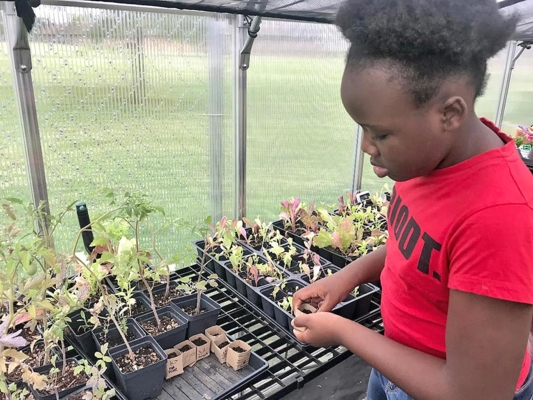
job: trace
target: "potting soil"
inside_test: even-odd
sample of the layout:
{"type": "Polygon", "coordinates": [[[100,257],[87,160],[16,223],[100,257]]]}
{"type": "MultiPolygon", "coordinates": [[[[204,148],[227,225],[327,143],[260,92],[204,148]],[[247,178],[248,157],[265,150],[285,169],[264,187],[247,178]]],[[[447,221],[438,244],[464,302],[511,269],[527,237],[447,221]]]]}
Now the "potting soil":
{"type": "MultiPolygon", "coordinates": [[[[122,338],[118,332],[115,332],[116,336],[112,338],[105,338],[103,333],[99,334],[98,340],[100,344],[108,343],[110,349],[111,348],[120,345],[124,343],[122,339],[122,338]]],[[[132,330],[128,330],[125,334],[128,341],[129,342],[135,339],[136,337],[132,330]]]]}
{"type": "Polygon", "coordinates": [[[156,336],[161,333],[169,331],[180,326],[178,322],[170,317],[166,316],[162,316],[160,319],[160,328],[159,328],[155,319],[140,321],[140,325],[152,336],[156,336]]]}
{"type": "Polygon", "coordinates": [[[243,353],[247,351],[245,350],[238,346],[238,347],[233,348],[234,351],[238,353],[243,353]]]}
{"type": "Polygon", "coordinates": [[[127,353],[117,358],[115,361],[121,372],[125,374],[136,371],[142,368],[150,365],[156,362],[161,360],[160,356],[150,347],[142,347],[134,351],[134,357],[132,360],[127,353]]]}
{"type": "Polygon", "coordinates": [[[141,314],[148,311],[148,309],[143,303],[137,302],[136,304],[130,307],[130,316],[137,315],[141,314]]]}
{"type": "Polygon", "coordinates": [[[153,295],[154,299],[154,303],[159,307],[163,307],[169,304],[170,304],[171,300],[182,296],[182,293],[175,287],[170,287],[168,295],[167,295],[165,299],[165,291],[159,292],[153,295]]]}
{"type": "Polygon", "coordinates": [[[46,387],[41,390],[37,390],[38,394],[45,395],[53,394],[57,391],[60,392],[66,389],[81,385],[88,381],[88,377],[83,371],[77,375],[74,374],[74,370],[78,364],[74,361],[69,361],[65,369],[59,366],[59,372],[52,374],[46,373],[47,378],[46,387]]]}
{"type": "Polygon", "coordinates": [[[190,316],[195,316],[204,313],[208,311],[204,308],[201,308],[199,314],[196,314],[196,306],[190,306],[182,309],[184,312],[190,316]]]}
{"type": "Polygon", "coordinates": [[[193,343],[197,346],[201,346],[206,344],[206,343],[202,338],[198,338],[194,340],[192,340],[192,344],[193,343]]]}

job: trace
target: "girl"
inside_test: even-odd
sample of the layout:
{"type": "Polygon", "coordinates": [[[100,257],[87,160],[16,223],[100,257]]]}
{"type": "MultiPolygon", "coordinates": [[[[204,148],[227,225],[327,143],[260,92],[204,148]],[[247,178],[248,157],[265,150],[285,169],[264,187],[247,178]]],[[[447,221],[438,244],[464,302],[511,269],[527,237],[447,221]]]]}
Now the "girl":
{"type": "Polygon", "coordinates": [[[341,89],[342,100],[348,113],[363,129],[363,151],[367,153],[377,177],[389,176],[395,183],[388,212],[389,240],[386,246],[352,263],[340,272],[298,291],[294,296],[293,309],[307,301],[320,308],[317,314],[300,316],[292,322],[304,332],[295,332],[298,339],[316,346],[343,345],[373,366],[368,391],[368,400],[512,400],[533,399],[533,374],[527,344],[533,313],[533,178],[521,160],[513,141],[487,120],[476,117],[474,105],[484,88],[488,60],[506,45],[516,26],[516,18],[501,16],[495,0],[347,0],[339,12],[337,24],[351,43],[341,89]],[[382,308],[385,337],[329,312],[358,285],[381,279],[383,291],[382,308]]]}

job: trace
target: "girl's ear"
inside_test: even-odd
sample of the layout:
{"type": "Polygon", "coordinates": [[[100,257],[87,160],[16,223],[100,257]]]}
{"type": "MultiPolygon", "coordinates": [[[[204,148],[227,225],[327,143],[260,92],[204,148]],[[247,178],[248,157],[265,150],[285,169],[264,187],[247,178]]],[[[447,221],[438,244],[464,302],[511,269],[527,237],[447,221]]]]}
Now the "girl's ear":
{"type": "Polygon", "coordinates": [[[454,131],[460,128],[464,122],[468,114],[468,105],[462,97],[458,96],[454,96],[447,99],[442,105],[442,119],[443,127],[445,131],[454,131]]]}

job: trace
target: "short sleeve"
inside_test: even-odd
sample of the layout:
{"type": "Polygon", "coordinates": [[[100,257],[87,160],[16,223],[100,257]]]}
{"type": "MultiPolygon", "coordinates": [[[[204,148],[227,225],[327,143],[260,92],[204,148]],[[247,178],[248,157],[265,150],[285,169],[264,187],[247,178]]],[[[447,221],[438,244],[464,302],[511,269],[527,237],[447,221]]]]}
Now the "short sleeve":
{"type": "Polygon", "coordinates": [[[498,205],[483,210],[472,215],[462,222],[451,237],[448,248],[449,266],[448,288],[502,300],[529,304],[533,304],[533,210],[525,204],[517,205],[498,205]]]}

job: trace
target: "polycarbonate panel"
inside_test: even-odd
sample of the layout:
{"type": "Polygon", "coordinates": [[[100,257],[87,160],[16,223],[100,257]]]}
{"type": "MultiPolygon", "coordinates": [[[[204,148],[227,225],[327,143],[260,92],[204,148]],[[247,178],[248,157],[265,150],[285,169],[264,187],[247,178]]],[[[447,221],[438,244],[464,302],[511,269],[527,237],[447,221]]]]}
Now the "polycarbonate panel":
{"type": "Polygon", "coordinates": [[[502,127],[504,131],[510,134],[515,135],[518,125],[524,125],[529,126],[533,125],[533,114],[532,110],[533,98],[533,82],[531,73],[533,70],[533,50],[526,50],[517,61],[512,76],[502,127]]]}
{"type": "Polygon", "coordinates": [[[493,121],[494,121],[496,117],[500,93],[505,68],[507,53],[507,49],[505,48],[494,57],[488,61],[488,78],[486,87],[483,95],[477,101],[475,107],[476,112],[479,117],[485,117],[493,121]]]}
{"type": "Polygon", "coordinates": [[[28,203],[31,199],[30,190],[25,160],[22,134],[15,92],[13,84],[10,61],[4,28],[4,19],[0,11],[0,203],[7,197],[16,197],[28,203]]]}
{"type": "Polygon", "coordinates": [[[347,44],[334,26],[307,23],[268,21],[262,22],[260,34],[254,45],[248,77],[248,148],[247,171],[247,214],[251,217],[259,216],[266,220],[278,219],[280,201],[291,196],[299,197],[306,202],[320,202],[335,203],[338,197],[351,188],[353,172],[355,124],[344,109],[340,96],[340,84],[343,71],[347,44]]]}
{"type": "MultiPolygon", "coordinates": [[[[223,145],[222,163],[231,165],[232,111],[231,58],[229,21],[220,17],[121,11],[41,5],[36,11],[40,22],[31,36],[34,66],[34,84],[52,212],[57,212],[70,202],[81,199],[87,201],[91,216],[110,210],[106,201],[94,193],[99,188],[108,187],[119,193],[130,191],[145,193],[158,204],[165,208],[170,219],[180,218],[197,224],[210,214],[210,144],[209,88],[211,63],[219,62],[219,73],[210,78],[221,80],[220,104],[231,106],[218,110],[220,126],[217,130],[223,145]],[[222,53],[218,60],[212,60],[208,54],[208,27],[215,20],[224,33],[214,38],[222,53]]],[[[163,255],[184,249],[182,245],[190,240],[190,236],[167,232],[158,240],[163,255]]],[[[70,242],[78,222],[73,218],[55,240],[65,249],[70,242]]],[[[223,183],[227,197],[231,194],[231,174],[223,183]]],[[[224,198],[226,209],[232,206],[232,198],[224,198]]]]}

